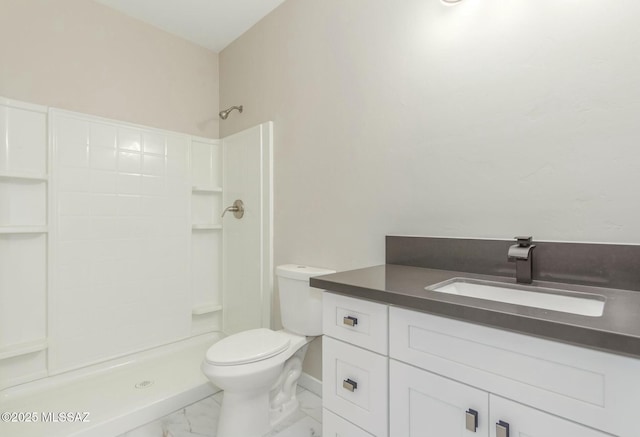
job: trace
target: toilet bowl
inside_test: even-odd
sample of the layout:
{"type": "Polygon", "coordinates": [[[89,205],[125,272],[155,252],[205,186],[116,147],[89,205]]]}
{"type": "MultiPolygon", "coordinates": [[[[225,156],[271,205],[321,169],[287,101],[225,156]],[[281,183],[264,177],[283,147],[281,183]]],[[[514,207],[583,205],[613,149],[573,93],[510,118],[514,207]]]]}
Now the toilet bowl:
{"type": "Polygon", "coordinates": [[[297,410],[296,389],[308,343],[322,333],[322,292],[308,286],[309,277],[335,272],[328,270],[296,265],[277,266],[276,273],[279,283],[283,330],[275,331],[263,328],[249,330],[226,337],[209,348],[201,366],[202,371],[213,383],[224,391],[218,425],[217,437],[262,437],[274,426],[297,410]]]}

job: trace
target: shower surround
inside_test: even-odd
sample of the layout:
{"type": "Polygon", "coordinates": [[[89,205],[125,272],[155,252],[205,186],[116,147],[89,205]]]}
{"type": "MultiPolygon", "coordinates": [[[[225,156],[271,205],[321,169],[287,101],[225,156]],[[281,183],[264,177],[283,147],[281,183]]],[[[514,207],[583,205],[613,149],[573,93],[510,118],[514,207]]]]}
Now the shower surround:
{"type": "MultiPolygon", "coordinates": [[[[0,405],[6,407],[27,393],[44,408],[37,393],[62,379],[86,378],[88,374],[99,374],[136,362],[149,350],[171,348],[190,339],[209,338],[213,342],[231,332],[269,325],[272,280],[271,247],[271,154],[272,126],[269,122],[221,140],[206,139],[0,98],[0,405]],[[224,205],[240,197],[248,204],[244,220],[220,216],[224,205]]],[[[214,387],[196,389],[189,402],[210,394],[214,387]]],[[[208,384],[198,369],[199,384],[208,384]]]]}

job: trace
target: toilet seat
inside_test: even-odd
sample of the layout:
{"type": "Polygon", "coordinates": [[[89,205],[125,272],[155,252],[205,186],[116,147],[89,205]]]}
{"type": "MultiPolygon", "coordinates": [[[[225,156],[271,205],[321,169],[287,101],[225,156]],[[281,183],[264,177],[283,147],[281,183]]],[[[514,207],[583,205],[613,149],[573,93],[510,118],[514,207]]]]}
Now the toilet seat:
{"type": "Polygon", "coordinates": [[[238,333],[225,338],[216,343],[209,348],[206,353],[205,360],[210,364],[220,366],[229,366],[247,364],[267,359],[275,356],[283,352],[288,349],[291,341],[290,337],[279,332],[264,328],[259,328],[238,333]]]}

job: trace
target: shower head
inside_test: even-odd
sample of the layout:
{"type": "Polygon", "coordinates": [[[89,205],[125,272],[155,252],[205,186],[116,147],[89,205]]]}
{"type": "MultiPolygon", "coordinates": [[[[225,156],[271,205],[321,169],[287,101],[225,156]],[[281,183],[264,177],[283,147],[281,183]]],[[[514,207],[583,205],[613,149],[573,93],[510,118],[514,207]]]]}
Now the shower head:
{"type": "Polygon", "coordinates": [[[236,109],[237,109],[239,113],[243,113],[243,106],[241,105],[239,106],[233,106],[225,110],[219,112],[219,115],[222,120],[226,120],[231,112],[236,109]]]}

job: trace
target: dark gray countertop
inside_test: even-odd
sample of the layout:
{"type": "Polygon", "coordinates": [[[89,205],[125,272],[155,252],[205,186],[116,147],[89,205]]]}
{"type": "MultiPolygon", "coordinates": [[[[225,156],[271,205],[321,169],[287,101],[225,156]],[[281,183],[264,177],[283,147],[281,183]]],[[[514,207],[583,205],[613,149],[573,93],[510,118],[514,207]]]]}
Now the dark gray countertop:
{"type": "Polygon", "coordinates": [[[640,358],[640,292],[635,291],[536,281],[532,285],[597,294],[607,298],[602,317],[591,317],[448,294],[425,290],[424,288],[455,277],[482,279],[501,282],[515,283],[514,279],[468,273],[388,264],[311,278],[310,283],[314,287],[357,298],[362,298],[465,321],[609,352],[640,358]]]}

